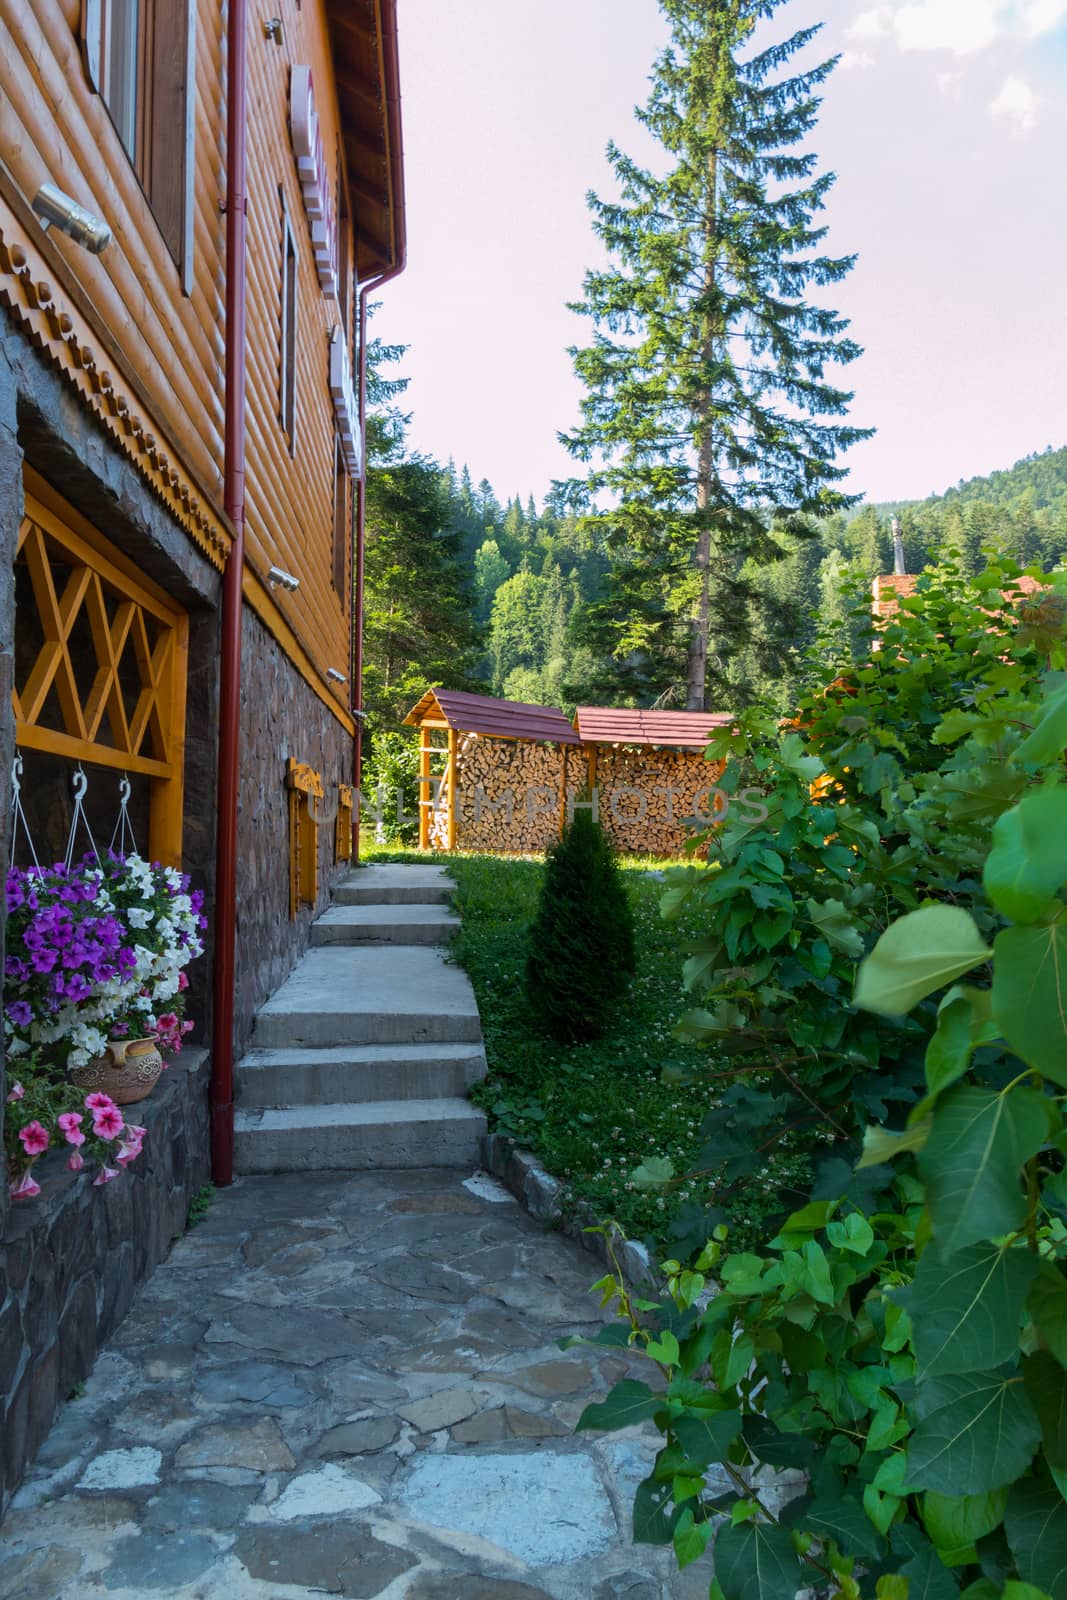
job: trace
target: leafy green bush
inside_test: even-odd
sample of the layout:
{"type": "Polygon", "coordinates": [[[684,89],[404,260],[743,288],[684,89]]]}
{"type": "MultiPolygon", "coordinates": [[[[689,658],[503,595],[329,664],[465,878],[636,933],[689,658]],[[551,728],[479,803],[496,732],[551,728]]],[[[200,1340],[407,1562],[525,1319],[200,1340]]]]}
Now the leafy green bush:
{"type": "Polygon", "coordinates": [[[1021,677],[1008,624],[997,611],[989,675],[977,674],[970,705],[953,706],[930,730],[929,745],[957,745],[938,771],[920,775],[900,816],[924,901],[882,930],[860,967],[853,1003],[893,1027],[905,1013],[920,1021],[924,1092],[900,1128],[868,1128],[858,1171],[838,1163],[838,1185],[789,1217],[765,1249],[726,1255],[721,1227],[691,1268],[669,1261],[663,1303],[636,1302],[616,1274],[600,1285],[625,1318],[597,1342],[632,1345],[660,1369],[658,1389],[628,1378],[578,1426],[612,1429],[651,1417],[666,1441],[635,1502],[635,1537],[672,1544],[683,1566],[714,1548],[716,1600],[790,1600],[801,1587],[825,1597],[950,1600],[1067,1600],[1067,1131],[1063,1110],[1067,1087],[1067,684],[1057,638],[1041,682],[1021,677]],[[785,1494],[769,1480],[783,1468],[801,1474],[785,1494]]]}
{"type": "Polygon", "coordinates": [[[590,1039],[600,1035],[635,971],[636,963],[632,913],[609,842],[589,813],[579,810],[548,857],[537,913],[531,927],[525,989],[529,1003],[547,1033],[560,1041],[590,1039]]]}
{"type": "Polygon", "coordinates": [[[663,903],[666,917],[698,904],[706,916],[706,935],[685,966],[686,981],[704,1000],[681,1020],[681,1032],[728,1055],[719,1100],[706,1117],[699,1169],[712,1177],[717,1202],[751,1175],[783,1138],[827,1133],[836,1145],[816,1171],[814,1199],[833,1198],[840,1190],[842,1162],[852,1163],[865,1121],[883,1119],[921,1097],[926,1036],[936,1022],[931,1001],[909,1018],[865,1015],[850,1005],[855,962],[870,951],[891,920],[931,899],[972,906],[985,932],[996,917],[980,896],[980,873],[994,819],[1035,781],[1026,764],[1009,761],[1037,717],[1049,670],[1064,666],[1064,602],[1053,588],[1035,597],[1020,593],[1017,566],[1004,561],[968,584],[952,572],[926,574],[893,617],[883,622],[859,666],[830,655],[823,663],[823,687],[804,699],[796,723],[786,732],[767,713],[747,713],[708,750],[729,763],[719,785],[733,797],[752,785],[764,788],[765,820],[729,808],[725,825],[709,837],[709,867],[678,869],[663,903]]]}
{"type": "Polygon", "coordinates": [[[416,738],[411,733],[395,731],[379,731],[374,733],[371,753],[362,770],[362,790],[372,814],[377,843],[417,843],[419,807],[419,752],[416,738]]]}

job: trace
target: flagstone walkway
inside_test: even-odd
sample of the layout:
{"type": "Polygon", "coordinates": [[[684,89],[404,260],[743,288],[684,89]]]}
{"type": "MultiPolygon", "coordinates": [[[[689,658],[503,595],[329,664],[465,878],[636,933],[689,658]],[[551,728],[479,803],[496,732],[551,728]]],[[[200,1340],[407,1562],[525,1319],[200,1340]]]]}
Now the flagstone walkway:
{"type": "Polygon", "coordinates": [[[596,1350],[559,1351],[558,1338],[597,1325],[596,1262],[576,1245],[530,1218],[501,1186],[483,1175],[427,1171],[247,1177],[216,1197],[205,1221],[181,1239],[145,1287],[79,1396],[67,1404],[0,1529],[0,1600],[291,1600],[321,1594],[395,1600],[706,1600],[711,1573],[703,1562],[679,1575],[668,1553],[629,1542],[630,1507],[655,1447],[648,1435],[575,1436],[572,1426],[585,1405],[626,1372],[626,1357],[596,1350]]]}

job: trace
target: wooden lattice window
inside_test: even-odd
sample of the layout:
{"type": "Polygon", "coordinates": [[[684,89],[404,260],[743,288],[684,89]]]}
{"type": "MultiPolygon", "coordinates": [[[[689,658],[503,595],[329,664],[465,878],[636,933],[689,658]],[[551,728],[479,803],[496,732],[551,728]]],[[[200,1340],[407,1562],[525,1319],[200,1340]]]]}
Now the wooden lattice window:
{"type": "Polygon", "coordinates": [[[75,761],[146,775],[150,780],[149,850],[151,858],[173,866],[181,863],[188,630],[187,615],[28,468],[25,503],[16,556],[16,660],[13,699],[17,745],[75,761]]]}
{"type": "Polygon", "coordinates": [[[290,881],[290,916],[295,919],[302,903],[316,904],[318,889],[318,845],[317,822],[312,803],[323,799],[324,790],[321,776],[308,765],[289,757],[287,768],[287,786],[289,793],[290,881]]]}
{"type": "Polygon", "coordinates": [[[340,785],[338,791],[338,809],[336,822],[335,861],[338,863],[351,861],[353,853],[353,818],[354,792],[352,786],[340,785]]]}

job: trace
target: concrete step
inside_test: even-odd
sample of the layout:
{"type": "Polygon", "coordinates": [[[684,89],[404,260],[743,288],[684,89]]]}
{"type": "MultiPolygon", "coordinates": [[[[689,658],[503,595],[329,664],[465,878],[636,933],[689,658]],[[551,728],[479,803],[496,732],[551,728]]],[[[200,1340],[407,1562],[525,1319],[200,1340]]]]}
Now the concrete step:
{"type": "Polygon", "coordinates": [[[414,1169],[426,1167],[476,1167],[481,1161],[481,1141],[487,1127],[483,1114],[461,1099],[387,1101],[358,1105],[296,1106],[270,1110],[236,1112],[235,1167],[242,1174],[284,1171],[325,1170],[414,1169]]]}
{"type": "Polygon", "coordinates": [[[312,948],[326,945],[385,944],[419,945],[448,943],[456,929],[460,928],[460,920],[445,905],[414,903],[386,903],[380,904],[335,905],[322,914],[312,926],[310,940],[312,948]]]}
{"type": "Polygon", "coordinates": [[[336,905],[392,905],[407,904],[440,905],[449,903],[455,890],[455,884],[443,867],[431,865],[381,864],[355,869],[334,888],[333,898],[336,905]]]}
{"type": "Polygon", "coordinates": [[[481,1030],[476,1001],[466,972],[448,964],[436,948],[414,946],[362,947],[327,946],[309,950],[291,976],[259,1010],[252,1044],[256,1049],[322,1048],[344,1045],[454,1043],[481,1041],[481,1030]]]}
{"type": "Polygon", "coordinates": [[[471,1085],[486,1076],[485,1052],[480,1045],[463,1043],[402,1046],[346,1046],[321,1049],[259,1049],[248,1052],[236,1066],[237,1098],[241,1110],[276,1107],[354,1103],[462,1098],[471,1085]]]}

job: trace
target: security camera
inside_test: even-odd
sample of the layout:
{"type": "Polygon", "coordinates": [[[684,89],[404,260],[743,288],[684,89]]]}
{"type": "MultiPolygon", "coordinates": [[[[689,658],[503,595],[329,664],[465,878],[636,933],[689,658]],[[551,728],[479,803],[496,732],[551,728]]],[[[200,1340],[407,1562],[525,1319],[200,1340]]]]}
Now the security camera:
{"type": "Polygon", "coordinates": [[[44,183],[32,201],[33,210],[41,217],[45,231],[53,224],[93,254],[100,254],[111,241],[112,233],[106,223],[51,183],[44,183]]]}
{"type": "Polygon", "coordinates": [[[271,566],[268,575],[268,582],[272,588],[277,586],[294,593],[300,586],[300,579],[277,566],[271,566]]]}

